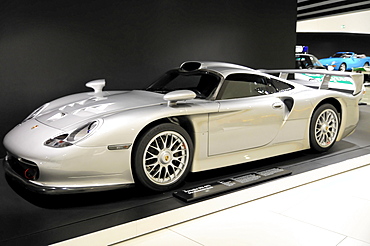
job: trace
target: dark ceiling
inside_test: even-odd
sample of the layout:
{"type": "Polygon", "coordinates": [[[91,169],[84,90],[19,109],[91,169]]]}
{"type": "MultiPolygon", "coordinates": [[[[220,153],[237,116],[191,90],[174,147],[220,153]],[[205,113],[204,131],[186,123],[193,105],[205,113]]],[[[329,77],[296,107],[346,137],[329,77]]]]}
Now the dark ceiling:
{"type": "Polygon", "coordinates": [[[322,1],[318,0],[297,0],[297,20],[303,20],[322,17],[341,14],[354,12],[364,10],[370,10],[370,1],[348,0],[326,0],[322,1]]]}

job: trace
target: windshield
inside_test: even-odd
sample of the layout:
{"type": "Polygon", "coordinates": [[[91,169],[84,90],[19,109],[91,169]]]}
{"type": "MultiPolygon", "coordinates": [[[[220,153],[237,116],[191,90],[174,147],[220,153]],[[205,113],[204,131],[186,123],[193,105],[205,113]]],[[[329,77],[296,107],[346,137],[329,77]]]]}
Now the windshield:
{"type": "Polygon", "coordinates": [[[316,57],[307,55],[296,55],[296,68],[301,68],[299,69],[306,68],[324,68],[324,67],[321,63],[316,57]]]}
{"type": "Polygon", "coordinates": [[[323,66],[319,60],[315,57],[310,57],[310,58],[312,61],[313,65],[319,67],[323,67],[323,66]]]}
{"type": "Polygon", "coordinates": [[[201,71],[194,73],[182,73],[177,70],[171,70],[165,74],[147,88],[146,90],[160,93],[164,94],[171,91],[188,89],[194,91],[198,98],[207,98],[212,96],[219,83],[220,79],[218,76],[208,73],[201,71]]]}
{"type": "Polygon", "coordinates": [[[348,53],[336,53],[331,57],[344,58],[348,58],[352,56],[352,53],[346,52],[348,53]]]}

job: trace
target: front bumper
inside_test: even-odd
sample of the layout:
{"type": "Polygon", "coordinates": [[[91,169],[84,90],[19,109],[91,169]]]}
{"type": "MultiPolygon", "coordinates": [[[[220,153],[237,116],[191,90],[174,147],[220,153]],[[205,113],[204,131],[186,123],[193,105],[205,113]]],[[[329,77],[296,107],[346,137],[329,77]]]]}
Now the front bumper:
{"type": "Polygon", "coordinates": [[[8,161],[10,157],[6,156],[3,161],[4,171],[5,171],[5,175],[15,182],[19,184],[29,191],[40,194],[54,195],[69,194],[79,193],[96,192],[105,191],[124,188],[132,187],[134,184],[118,184],[112,185],[90,186],[83,186],[63,187],[59,187],[45,186],[32,180],[28,180],[19,175],[11,166],[9,161],[8,161]]]}

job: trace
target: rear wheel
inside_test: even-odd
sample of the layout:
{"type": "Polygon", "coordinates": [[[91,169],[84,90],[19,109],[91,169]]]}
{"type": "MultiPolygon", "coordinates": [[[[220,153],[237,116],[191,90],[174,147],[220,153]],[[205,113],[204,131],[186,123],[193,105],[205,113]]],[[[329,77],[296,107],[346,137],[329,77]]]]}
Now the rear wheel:
{"type": "Polygon", "coordinates": [[[147,131],[138,141],[138,144],[134,151],[133,168],[135,178],[138,183],[146,188],[156,191],[163,191],[171,189],[183,182],[188,172],[189,172],[193,156],[193,145],[189,134],[181,127],[177,125],[169,123],[165,123],[156,126],[147,131]]]}
{"type": "Polygon", "coordinates": [[[310,139],[311,149],[318,152],[328,151],[334,144],[336,140],[339,130],[339,115],[335,107],[330,104],[323,104],[315,111],[311,119],[310,130],[310,139]]]}
{"type": "Polygon", "coordinates": [[[364,67],[369,66],[369,62],[366,62],[364,65],[364,67]]]}

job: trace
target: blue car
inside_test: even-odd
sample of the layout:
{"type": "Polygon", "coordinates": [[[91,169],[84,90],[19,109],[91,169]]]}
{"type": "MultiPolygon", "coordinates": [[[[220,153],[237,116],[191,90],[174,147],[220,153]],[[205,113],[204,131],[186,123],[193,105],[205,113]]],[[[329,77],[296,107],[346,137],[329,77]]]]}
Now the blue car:
{"type": "Polygon", "coordinates": [[[357,54],[353,52],[337,52],[332,56],[328,58],[321,59],[319,60],[324,66],[328,68],[328,70],[336,70],[341,71],[352,70],[352,68],[367,66],[369,66],[370,62],[370,57],[368,57],[364,54],[357,54]]]}

